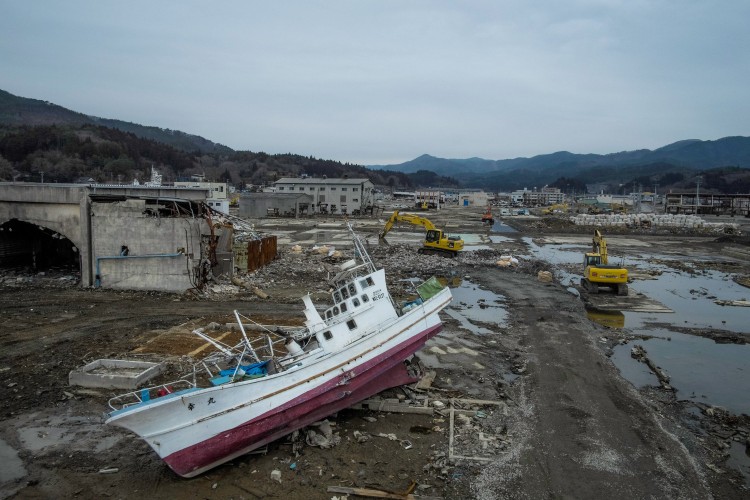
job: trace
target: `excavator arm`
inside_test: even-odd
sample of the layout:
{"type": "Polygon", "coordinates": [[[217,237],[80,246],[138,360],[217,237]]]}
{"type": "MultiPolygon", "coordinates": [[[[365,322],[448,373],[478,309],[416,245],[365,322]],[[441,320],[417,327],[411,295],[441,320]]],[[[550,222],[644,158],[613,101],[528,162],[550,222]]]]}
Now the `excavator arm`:
{"type": "Polygon", "coordinates": [[[601,232],[597,229],[593,238],[592,243],[592,252],[597,253],[601,255],[601,264],[608,264],[608,259],[606,239],[602,236],[601,232]]]}
{"type": "Polygon", "coordinates": [[[420,216],[412,214],[401,214],[397,209],[388,220],[385,225],[379,236],[379,240],[383,240],[396,222],[405,222],[414,225],[422,226],[428,231],[436,229],[433,223],[429,220],[420,216]]]}
{"type": "Polygon", "coordinates": [[[419,253],[424,254],[438,254],[443,256],[454,257],[463,249],[464,243],[460,237],[447,236],[428,219],[415,214],[406,213],[402,214],[398,211],[394,211],[393,215],[389,218],[379,235],[380,242],[387,244],[385,237],[397,222],[401,222],[424,227],[426,231],[425,239],[419,253]]]}

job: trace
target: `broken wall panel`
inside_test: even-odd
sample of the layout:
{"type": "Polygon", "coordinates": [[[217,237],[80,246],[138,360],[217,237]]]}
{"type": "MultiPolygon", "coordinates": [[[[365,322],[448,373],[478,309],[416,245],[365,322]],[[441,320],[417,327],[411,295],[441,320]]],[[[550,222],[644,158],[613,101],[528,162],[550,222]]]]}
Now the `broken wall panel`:
{"type": "Polygon", "coordinates": [[[198,265],[201,252],[200,235],[208,230],[205,220],[189,216],[167,217],[152,214],[146,209],[150,206],[143,200],[129,200],[121,202],[101,203],[92,203],[91,218],[91,228],[95,285],[105,288],[153,290],[180,292],[195,287],[193,269],[198,265]]]}

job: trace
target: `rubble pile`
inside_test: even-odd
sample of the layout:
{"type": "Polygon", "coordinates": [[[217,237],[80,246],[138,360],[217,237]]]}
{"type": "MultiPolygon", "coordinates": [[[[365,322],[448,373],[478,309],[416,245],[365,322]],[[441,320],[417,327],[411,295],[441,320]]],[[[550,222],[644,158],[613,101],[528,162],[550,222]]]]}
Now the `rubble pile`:
{"type": "Polygon", "coordinates": [[[80,279],[80,273],[76,270],[74,271],[66,269],[52,269],[45,271],[37,272],[27,267],[12,268],[0,269],[0,285],[13,287],[14,286],[26,287],[31,286],[50,288],[67,288],[77,285],[80,279]]]}
{"type": "Polygon", "coordinates": [[[734,223],[709,223],[697,215],[638,213],[636,214],[579,214],[570,218],[571,222],[576,225],[607,227],[638,228],[645,227],[664,228],[701,229],[719,233],[734,233],[738,231],[739,225],[734,223]]]}

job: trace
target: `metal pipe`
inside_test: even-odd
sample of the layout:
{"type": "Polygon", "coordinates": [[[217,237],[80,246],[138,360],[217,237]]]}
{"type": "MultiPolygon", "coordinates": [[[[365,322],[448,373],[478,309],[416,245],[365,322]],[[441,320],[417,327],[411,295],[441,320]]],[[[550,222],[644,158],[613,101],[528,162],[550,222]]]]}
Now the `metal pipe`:
{"type": "Polygon", "coordinates": [[[97,288],[101,286],[100,269],[100,261],[103,260],[129,259],[150,258],[170,258],[182,256],[186,255],[182,253],[174,253],[172,254],[158,254],[136,255],[130,255],[122,256],[124,255],[110,256],[102,256],[96,258],[96,266],[95,287],[97,288]]]}

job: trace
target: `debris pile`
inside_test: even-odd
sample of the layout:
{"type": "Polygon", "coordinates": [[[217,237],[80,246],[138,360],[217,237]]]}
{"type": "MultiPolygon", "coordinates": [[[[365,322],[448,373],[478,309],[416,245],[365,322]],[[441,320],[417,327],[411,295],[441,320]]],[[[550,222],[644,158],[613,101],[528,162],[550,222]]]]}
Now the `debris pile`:
{"type": "Polygon", "coordinates": [[[739,225],[734,223],[709,223],[697,215],[638,213],[636,214],[580,214],[570,218],[571,222],[576,225],[607,227],[638,228],[666,228],[701,229],[719,233],[734,233],[738,231],[739,225]]]}
{"type": "Polygon", "coordinates": [[[501,401],[463,400],[455,399],[451,401],[450,415],[449,460],[463,460],[490,461],[508,447],[507,428],[503,421],[507,414],[507,406],[501,401]]]}

